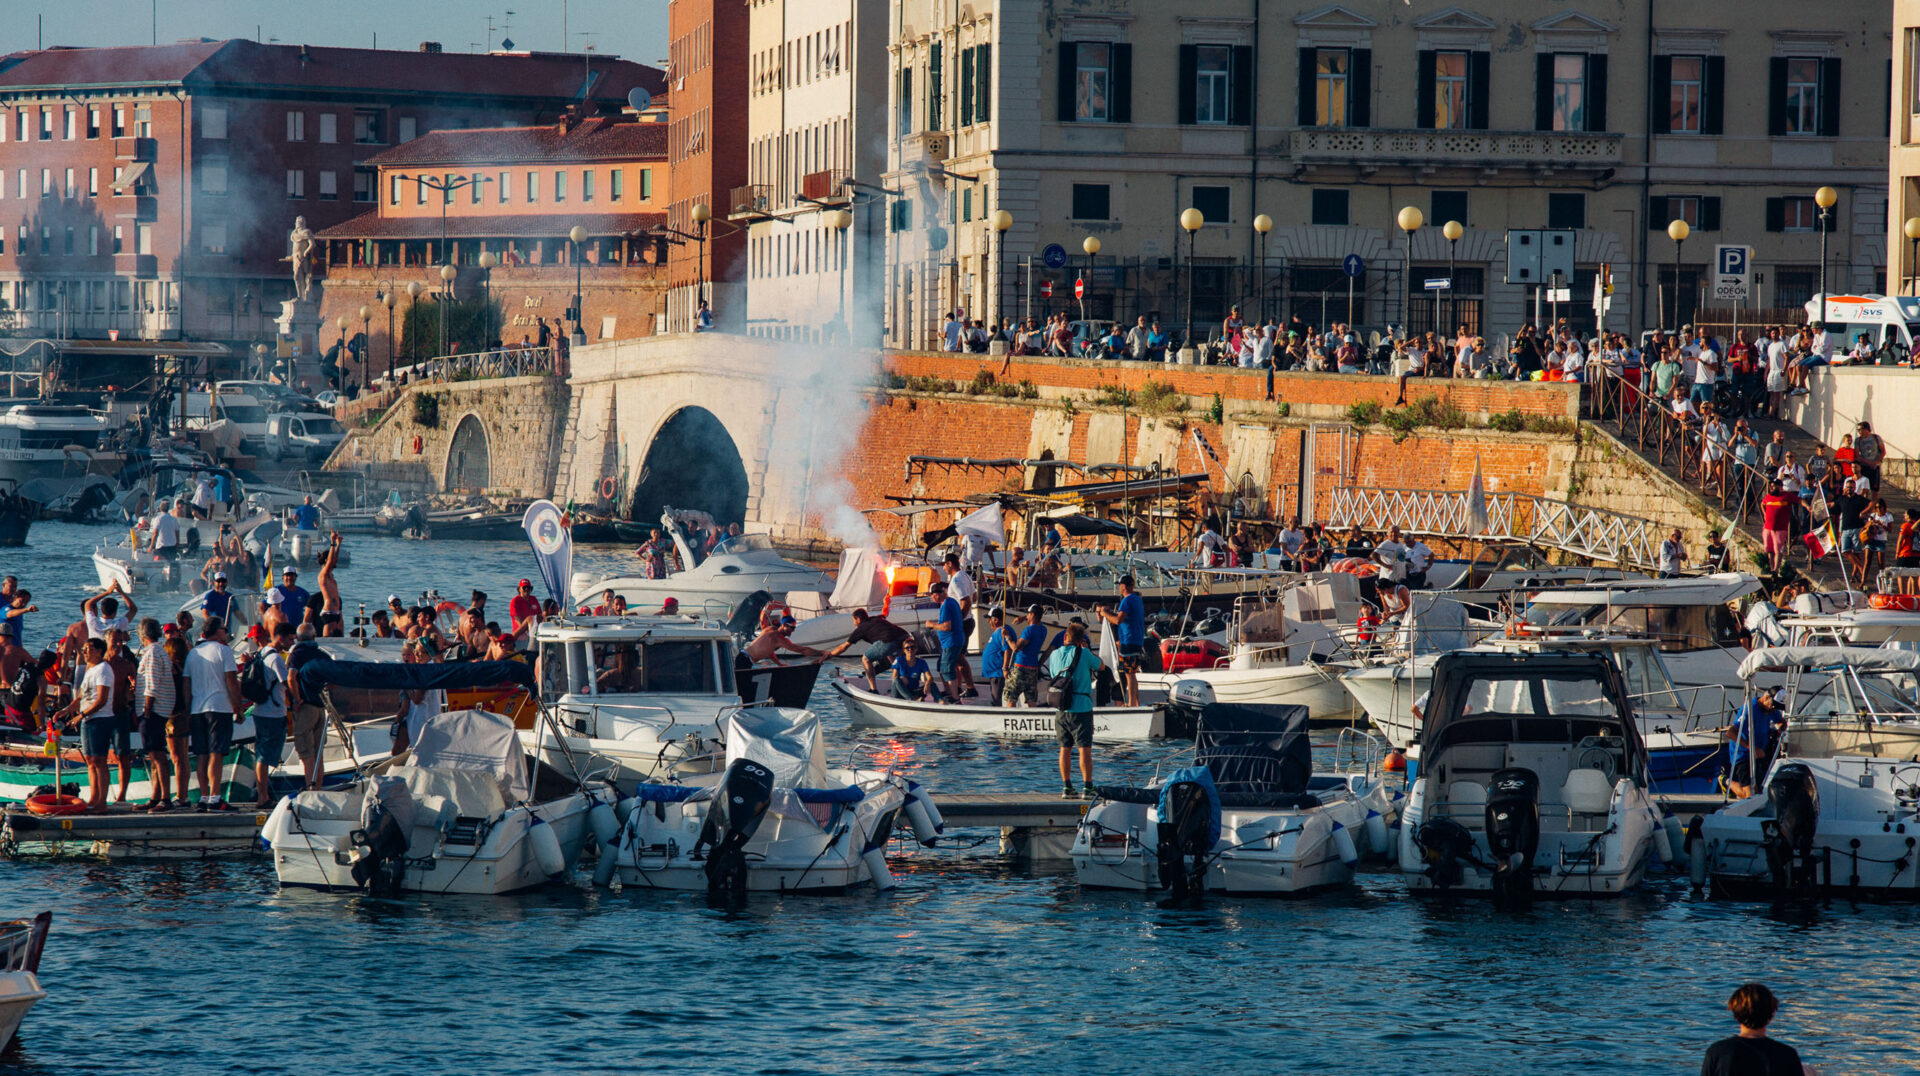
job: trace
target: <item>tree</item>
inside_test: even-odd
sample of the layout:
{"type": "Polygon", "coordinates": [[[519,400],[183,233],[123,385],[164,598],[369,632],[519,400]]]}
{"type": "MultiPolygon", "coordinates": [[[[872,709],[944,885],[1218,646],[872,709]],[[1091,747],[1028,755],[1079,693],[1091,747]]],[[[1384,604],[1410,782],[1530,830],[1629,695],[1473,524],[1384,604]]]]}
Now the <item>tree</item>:
{"type": "Polygon", "coordinates": [[[502,324],[502,313],[497,304],[490,304],[484,297],[416,302],[409,307],[402,326],[402,342],[397,355],[410,364],[439,356],[441,302],[446,302],[446,336],[449,353],[456,354],[479,352],[487,349],[489,322],[496,337],[502,324]]]}

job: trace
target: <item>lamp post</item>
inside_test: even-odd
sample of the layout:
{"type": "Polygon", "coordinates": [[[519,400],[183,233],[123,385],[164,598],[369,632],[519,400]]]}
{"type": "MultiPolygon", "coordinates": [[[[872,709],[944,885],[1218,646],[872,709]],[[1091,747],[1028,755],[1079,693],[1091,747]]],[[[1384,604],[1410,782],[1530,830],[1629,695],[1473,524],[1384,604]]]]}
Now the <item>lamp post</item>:
{"type": "Polygon", "coordinates": [[[1268,215],[1263,213],[1256,216],[1253,221],[1253,226],[1260,239],[1259,292],[1259,317],[1263,325],[1268,321],[1267,256],[1267,244],[1268,234],[1273,226],[1273,219],[1268,215]]]}
{"type": "Polygon", "coordinates": [[[384,303],[386,307],[389,325],[388,340],[388,361],[387,380],[390,389],[393,385],[395,374],[395,310],[397,303],[397,295],[394,291],[388,290],[384,298],[384,303]]]}
{"type": "MultiPolygon", "coordinates": [[[[335,326],[339,335],[337,343],[336,354],[344,358],[346,351],[346,333],[348,322],[346,315],[341,315],[336,318],[335,326]]],[[[337,390],[342,387],[340,360],[336,360],[334,367],[334,372],[328,379],[329,387],[337,390]]]]}
{"type": "Polygon", "coordinates": [[[1826,327],[1828,284],[1828,248],[1827,237],[1830,227],[1833,209],[1837,202],[1838,192],[1831,186],[1822,186],[1815,191],[1814,200],[1819,210],[1819,224],[1821,236],[1821,262],[1819,275],[1821,296],[1820,319],[1823,331],[1826,327]]]}
{"type": "Polygon", "coordinates": [[[1667,233],[1675,243],[1675,265],[1674,314],[1673,329],[1677,332],[1685,322],[1681,315],[1680,305],[1681,287],[1681,253],[1684,242],[1690,235],[1690,226],[1683,219],[1675,219],[1669,223],[1667,233]]]}
{"type": "Polygon", "coordinates": [[[1920,217],[1910,217],[1904,222],[1903,233],[1909,241],[1910,249],[1908,268],[1908,280],[1909,294],[1920,294],[1920,217]]]}
{"type": "Polygon", "coordinates": [[[572,343],[576,345],[585,343],[581,319],[582,313],[582,245],[588,234],[584,226],[576,225],[567,233],[571,244],[570,257],[576,269],[576,285],[572,300],[571,312],[573,323],[572,343]]]}
{"type": "Polygon", "coordinates": [[[362,350],[359,356],[359,363],[361,367],[360,383],[364,388],[367,378],[367,366],[370,353],[370,320],[372,312],[369,305],[363,304],[358,311],[363,327],[361,339],[362,343],[362,350]]]}
{"type": "Polygon", "coordinates": [[[492,177],[485,175],[463,176],[446,179],[434,176],[416,175],[401,178],[410,180],[425,188],[437,191],[441,193],[442,243],[440,250],[440,261],[452,263],[448,249],[447,216],[453,193],[466,187],[492,181],[492,177]]]}
{"type": "Polygon", "coordinates": [[[1081,289],[1082,295],[1079,299],[1081,318],[1084,323],[1086,319],[1086,311],[1084,297],[1084,292],[1091,289],[1091,276],[1095,258],[1102,246],[1101,241],[1096,236],[1088,236],[1083,239],[1082,248],[1088,259],[1086,275],[1081,289]]]}
{"type": "Polygon", "coordinates": [[[853,222],[853,215],[850,210],[840,209],[828,212],[825,216],[825,223],[833,230],[839,249],[837,258],[839,277],[837,289],[837,320],[846,339],[850,339],[850,331],[845,322],[846,314],[846,255],[847,231],[853,222]]]}
{"type": "Polygon", "coordinates": [[[1416,206],[1405,206],[1397,213],[1397,225],[1405,232],[1406,242],[1406,278],[1407,310],[1408,314],[1406,331],[1410,335],[1412,331],[1411,318],[1413,235],[1424,223],[1423,213],[1416,206]]]}
{"type": "Polygon", "coordinates": [[[440,343],[439,354],[443,356],[449,354],[446,325],[447,308],[453,296],[453,286],[458,274],[457,268],[450,264],[440,266],[439,274],[444,286],[438,302],[440,315],[440,343]]]}
{"type": "Polygon", "coordinates": [[[1003,301],[1006,284],[1005,263],[1004,259],[1006,234],[1013,224],[1013,217],[1010,212],[1002,209],[995,211],[990,218],[992,227],[998,236],[998,249],[995,265],[997,276],[994,305],[997,318],[1004,332],[1007,326],[1007,320],[1003,301]]]}
{"type": "Polygon", "coordinates": [[[483,250],[478,259],[478,265],[483,271],[484,319],[483,350],[491,350],[495,343],[495,337],[492,331],[492,316],[490,282],[491,271],[498,263],[498,258],[490,251],[483,250]]]}
{"type": "Polygon", "coordinates": [[[1193,337],[1193,265],[1195,254],[1195,239],[1197,232],[1205,223],[1204,215],[1196,208],[1190,207],[1182,211],[1178,219],[1181,228],[1188,232],[1189,246],[1186,270],[1186,284],[1185,329],[1183,346],[1191,348],[1193,337]]]}
{"type": "Polygon", "coordinates": [[[708,300],[704,264],[704,253],[707,240],[708,224],[711,218],[711,209],[706,203],[698,203],[692,207],[691,218],[699,227],[697,265],[697,286],[696,323],[698,319],[698,307],[708,300]]]}
{"type": "Polygon", "coordinates": [[[1452,303],[1452,297],[1455,286],[1456,249],[1457,243],[1464,233],[1464,226],[1458,220],[1450,220],[1442,227],[1442,233],[1448,241],[1448,286],[1446,294],[1446,315],[1445,322],[1440,328],[1443,333],[1453,332],[1445,328],[1445,324],[1455,324],[1456,318],[1452,303]]]}

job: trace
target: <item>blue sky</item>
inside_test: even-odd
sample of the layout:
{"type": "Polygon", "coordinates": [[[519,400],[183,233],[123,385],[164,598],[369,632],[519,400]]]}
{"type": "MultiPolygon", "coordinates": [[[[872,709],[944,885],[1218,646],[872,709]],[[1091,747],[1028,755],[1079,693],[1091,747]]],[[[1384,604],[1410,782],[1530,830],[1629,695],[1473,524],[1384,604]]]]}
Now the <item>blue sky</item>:
{"type": "MultiPolygon", "coordinates": [[[[517,47],[546,51],[562,50],[562,12],[565,7],[570,52],[590,42],[596,51],[646,63],[662,62],[666,55],[666,0],[325,0],[320,3],[292,3],[285,0],[157,0],[158,40],[163,43],[194,37],[278,38],[283,43],[368,47],[378,38],[379,47],[412,50],[422,41],[439,40],[446,51],[480,50],[487,40],[489,15],[494,21],[493,42],[498,45],[506,11],[513,10],[508,32],[517,47]]],[[[35,16],[43,18],[45,45],[87,46],[148,44],[152,39],[156,0],[5,0],[6,17],[0,19],[0,54],[35,47],[40,33],[35,16]]]]}

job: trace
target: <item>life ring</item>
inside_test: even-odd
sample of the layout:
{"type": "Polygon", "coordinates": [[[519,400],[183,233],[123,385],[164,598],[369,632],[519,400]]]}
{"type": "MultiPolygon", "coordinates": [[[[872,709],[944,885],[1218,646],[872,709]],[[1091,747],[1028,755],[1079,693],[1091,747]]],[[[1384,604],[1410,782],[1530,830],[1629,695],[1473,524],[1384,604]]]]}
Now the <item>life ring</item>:
{"type": "Polygon", "coordinates": [[[1909,594],[1875,593],[1869,597],[1870,608],[1885,610],[1912,611],[1920,611],[1920,595],[1909,594]]]}
{"type": "Polygon", "coordinates": [[[70,815],[84,813],[88,806],[87,801],[79,797],[53,793],[43,793],[29,797],[26,801],[26,806],[31,813],[38,815],[70,815]]]}
{"type": "Polygon", "coordinates": [[[414,455],[419,455],[423,454],[424,443],[422,436],[416,435],[412,441],[412,451],[414,455]]]}
{"type": "Polygon", "coordinates": [[[602,499],[610,501],[614,498],[616,490],[616,484],[614,478],[610,475],[603,478],[599,491],[602,499]]]}

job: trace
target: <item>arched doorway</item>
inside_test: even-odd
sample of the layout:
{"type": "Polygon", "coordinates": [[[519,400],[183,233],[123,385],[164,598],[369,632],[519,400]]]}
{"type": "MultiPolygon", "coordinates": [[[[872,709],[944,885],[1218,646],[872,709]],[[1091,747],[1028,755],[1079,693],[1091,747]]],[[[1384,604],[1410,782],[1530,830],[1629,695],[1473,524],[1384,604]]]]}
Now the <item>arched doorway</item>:
{"type": "Polygon", "coordinates": [[[664,506],[705,511],[721,524],[743,522],[750,483],[740,454],[729,432],[713,413],[698,406],[684,408],[671,415],[648,447],[631,503],[631,518],[643,521],[658,520],[664,506]]]}
{"type": "Polygon", "coordinates": [[[451,442],[446,471],[445,489],[449,490],[484,490],[490,483],[490,457],[487,434],[483,423],[477,416],[469,414],[462,419],[457,427],[451,442]]]}

